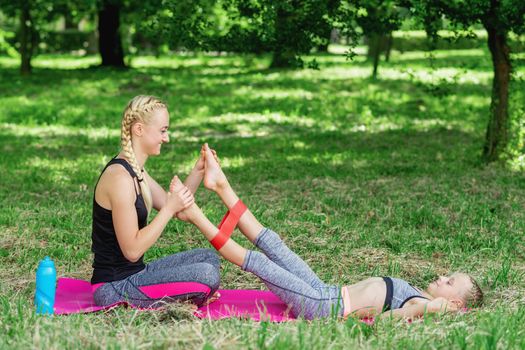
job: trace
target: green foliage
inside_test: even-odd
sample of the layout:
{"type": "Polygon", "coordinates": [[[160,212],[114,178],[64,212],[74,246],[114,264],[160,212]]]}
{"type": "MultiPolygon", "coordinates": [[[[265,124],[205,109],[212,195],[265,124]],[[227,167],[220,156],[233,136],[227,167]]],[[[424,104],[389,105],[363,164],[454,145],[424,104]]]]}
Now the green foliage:
{"type": "MultiPolygon", "coordinates": [[[[70,0],[61,0],[57,1],[45,0],[20,0],[12,1],[0,0],[0,7],[5,15],[10,18],[9,22],[15,22],[17,26],[16,35],[10,38],[10,46],[16,48],[20,54],[22,73],[25,74],[29,73],[31,69],[31,59],[41,51],[45,51],[49,45],[53,46],[53,42],[50,39],[51,34],[54,30],[53,25],[57,18],[64,16],[73,21],[78,21],[86,10],[90,8],[96,0],[78,2],[74,2],[70,0]]],[[[4,38],[0,34],[0,53],[7,44],[2,44],[4,38]]],[[[13,55],[12,49],[8,54],[13,55]]]]}
{"type": "Polygon", "coordinates": [[[302,1],[290,0],[277,2],[266,0],[181,1],[165,0],[160,8],[149,8],[146,25],[149,29],[150,35],[163,35],[168,38],[172,47],[182,47],[192,50],[240,52],[247,53],[274,52],[273,66],[303,66],[301,55],[307,53],[317,45],[328,40],[327,33],[331,29],[330,16],[338,7],[339,1],[326,1],[314,0],[302,1]]]}
{"type": "Polygon", "coordinates": [[[356,20],[359,26],[362,28],[365,35],[381,35],[388,34],[400,27],[402,18],[401,17],[400,9],[397,5],[397,1],[391,0],[387,1],[379,0],[354,0],[355,5],[357,8],[357,15],[356,20]]]}
{"type": "Polygon", "coordinates": [[[473,25],[482,24],[483,26],[492,25],[498,28],[500,33],[504,33],[513,32],[517,34],[522,34],[525,30],[525,2],[518,0],[511,0],[494,2],[490,0],[455,0],[451,1],[435,0],[430,1],[422,0],[409,0],[401,2],[406,6],[408,6],[415,17],[422,21],[428,34],[432,37],[437,37],[438,30],[442,28],[444,18],[448,19],[451,27],[467,31],[467,36],[473,25]]]}
{"type": "Polygon", "coordinates": [[[18,53],[14,47],[14,46],[10,43],[14,41],[15,33],[10,31],[7,31],[0,29],[0,54],[7,55],[11,57],[18,57],[18,53]]]}

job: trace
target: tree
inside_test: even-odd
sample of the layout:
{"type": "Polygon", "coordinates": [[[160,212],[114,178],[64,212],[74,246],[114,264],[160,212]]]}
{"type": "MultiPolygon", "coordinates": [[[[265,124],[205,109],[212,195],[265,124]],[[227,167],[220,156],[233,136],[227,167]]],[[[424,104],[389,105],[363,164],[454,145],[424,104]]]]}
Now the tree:
{"type": "Polygon", "coordinates": [[[5,13],[9,16],[19,18],[19,26],[17,34],[18,48],[21,60],[20,71],[22,75],[29,75],[32,70],[31,62],[39,41],[39,31],[43,30],[43,24],[53,15],[53,11],[48,11],[54,7],[52,1],[48,0],[20,0],[14,1],[0,0],[0,6],[5,13]]]}
{"type": "Polygon", "coordinates": [[[95,0],[81,2],[78,4],[70,0],[0,0],[0,6],[5,14],[13,18],[18,18],[18,28],[16,37],[17,41],[17,45],[21,60],[20,69],[22,75],[27,75],[31,73],[32,69],[31,62],[34,56],[38,54],[39,46],[41,39],[52,30],[58,18],[65,15],[66,12],[74,12],[78,17],[80,12],[89,10],[86,4],[94,3],[95,0]]]}
{"type": "Polygon", "coordinates": [[[373,68],[372,77],[377,78],[377,70],[381,53],[386,52],[385,59],[388,59],[389,54],[392,43],[392,32],[400,27],[401,22],[399,10],[394,0],[353,0],[357,9],[357,15],[356,20],[359,26],[361,27],[369,42],[369,50],[368,55],[373,61],[373,68]]]}
{"type": "Polygon", "coordinates": [[[443,17],[448,18],[456,29],[470,29],[473,25],[480,24],[484,27],[488,34],[488,46],[492,59],[494,75],[492,86],[492,91],[489,122],[487,126],[485,142],[483,149],[482,157],[485,162],[500,160],[506,151],[509,143],[510,126],[508,113],[509,109],[509,84],[511,79],[512,65],[510,57],[510,49],[507,40],[510,31],[519,34],[525,32],[525,0],[465,0],[461,1],[455,0],[413,0],[408,2],[412,12],[422,20],[429,35],[435,39],[443,17]]]}

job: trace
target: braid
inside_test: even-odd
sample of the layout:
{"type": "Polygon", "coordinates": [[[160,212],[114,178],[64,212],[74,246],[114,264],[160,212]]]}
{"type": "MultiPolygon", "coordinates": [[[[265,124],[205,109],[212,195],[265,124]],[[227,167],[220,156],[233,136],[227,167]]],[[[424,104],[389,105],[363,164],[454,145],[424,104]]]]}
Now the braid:
{"type": "Polygon", "coordinates": [[[148,123],[151,116],[151,112],[158,109],[167,108],[166,104],[152,96],[139,95],[132,99],[124,110],[121,126],[121,147],[124,155],[133,169],[137,176],[144,200],[149,213],[152,207],[152,197],[151,192],[143,171],[139,166],[132,145],[131,127],[137,122],[148,123]]]}

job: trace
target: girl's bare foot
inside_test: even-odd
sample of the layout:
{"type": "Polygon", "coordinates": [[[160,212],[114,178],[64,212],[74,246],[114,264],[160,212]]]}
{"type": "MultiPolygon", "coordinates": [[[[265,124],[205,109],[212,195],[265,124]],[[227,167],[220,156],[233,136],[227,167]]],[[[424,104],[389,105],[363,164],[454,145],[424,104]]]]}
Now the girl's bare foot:
{"type": "MultiPolygon", "coordinates": [[[[170,183],[169,192],[173,193],[179,190],[184,186],[180,179],[179,179],[177,175],[175,175],[172,179],[170,183]]],[[[185,221],[189,221],[188,215],[184,212],[186,211],[181,211],[175,214],[179,220],[185,221]]]]}
{"type": "Polygon", "coordinates": [[[183,184],[176,174],[172,179],[170,183],[169,192],[173,193],[179,190],[183,187],[183,184]]]}
{"type": "Polygon", "coordinates": [[[205,158],[205,163],[204,184],[205,188],[216,192],[228,186],[229,184],[226,177],[216,159],[212,151],[206,142],[204,146],[205,158]]]}

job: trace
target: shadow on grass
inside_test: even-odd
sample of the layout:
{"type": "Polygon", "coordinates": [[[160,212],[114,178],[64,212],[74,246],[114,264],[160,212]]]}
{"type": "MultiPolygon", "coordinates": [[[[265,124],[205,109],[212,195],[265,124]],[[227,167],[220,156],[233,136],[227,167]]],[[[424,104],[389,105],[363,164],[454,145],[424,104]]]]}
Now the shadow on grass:
{"type": "MultiPolygon", "coordinates": [[[[227,159],[238,159],[240,164],[232,163],[224,169],[249,182],[268,180],[277,181],[300,178],[307,174],[312,177],[332,177],[336,179],[346,178],[350,174],[359,178],[430,176],[439,175],[445,170],[454,172],[455,168],[464,171],[479,164],[476,155],[482,140],[474,135],[454,130],[436,129],[425,132],[402,130],[392,130],[369,134],[365,132],[321,132],[294,125],[294,133],[280,125],[265,124],[269,132],[266,136],[240,137],[234,135],[210,134],[200,140],[191,141],[180,139],[163,146],[163,154],[154,161],[159,170],[168,177],[175,166],[171,160],[176,157],[181,163],[190,162],[200,147],[200,141],[209,143],[215,147],[221,156],[227,159]]],[[[7,190],[15,190],[24,184],[30,184],[30,188],[49,188],[69,183],[93,185],[102,167],[102,158],[114,156],[118,149],[118,138],[93,139],[86,135],[64,136],[45,136],[15,135],[3,130],[0,134],[2,149],[1,162],[8,165],[5,169],[9,175],[5,183],[7,190]]]]}
{"type": "Polygon", "coordinates": [[[243,74],[226,75],[210,73],[201,75],[190,70],[148,69],[123,72],[109,71],[105,73],[79,70],[62,73],[58,70],[40,70],[30,81],[14,80],[13,88],[5,89],[3,122],[19,124],[47,124],[86,127],[101,125],[118,128],[118,116],[129,99],[138,94],[153,94],[165,98],[168,102],[172,116],[177,120],[198,116],[200,125],[206,124],[206,118],[227,113],[279,113],[289,116],[309,116],[324,123],[335,122],[350,124],[363,123],[361,115],[366,108],[367,118],[388,117],[395,121],[396,116],[402,115],[409,119],[439,118],[445,121],[476,122],[480,115],[488,115],[488,87],[480,84],[442,82],[434,84],[427,84],[407,79],[370,80],[361,78],[343,79],[328,79],[321,76],[299,77],[289,72],[272,76],[248,70],[243,74]]]}

